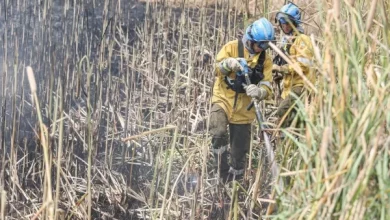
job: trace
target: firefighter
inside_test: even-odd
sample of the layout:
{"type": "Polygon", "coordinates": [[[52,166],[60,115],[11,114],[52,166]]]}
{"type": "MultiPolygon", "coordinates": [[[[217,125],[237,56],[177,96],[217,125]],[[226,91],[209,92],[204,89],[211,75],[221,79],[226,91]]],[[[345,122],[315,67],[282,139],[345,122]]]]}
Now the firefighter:
{"type": "Polygon", "coordinates": [[[247,110],[247,106],[251,103],[251,99],[255,98],[260,101],[272,95],[271,80],[272,82],[272,61],[270,55],[265,52],[269,47],[268,42],[274,40],[274,29],[272,24],[265,18],[257,20],[247,27],[243,37],[239,39],[231,41],[224,45],[217,55],[216,60],[216,79],[213,87],[212,104],[210,115],[210,133],[212,136],[212,143],[211,150],[214,156],[214,166],[224,181],[230,180],[233,178],[242,178],[245,169],[246,157],[250,144],[251,136],[251,124],[255,118],[255,113],[254,108],[247,110]],[[244,67],[249,68],[251,85],[246,85],[243,73],[244,67]],[[230,164],[228,160],[228,147],[230,144],[230,164]]]}
{"type": "MultiPolygon", "coordinates": [[[[282,40],[282,52],[290,58],[292,62],[298,65],[301,69],[304,76],[313,84],[315,80],[315,76],[312,68],[313,50],[313,46],[309,37],[303,33],[303,30],[301,26],[301,13],[298,7],[290,1],[288,4],[284,5],[276,15],[275,22],[278,23],[280,28],[284,34],[282,40]]],[[[285,117],[285,119],[282,123],[282,127],[289,127],[295,116],[295,110],[289,110],[294,104],[296,100],[295,97],[302,97],[303,94],[310,94],[310,89],[305,83],[303,78],[279,55],[275,57],[272,72],[275,73],[274,80],[283,79],[283,91],[281,95],[282,100],[276,112],[277,117],[281,119],[285,117]]]]}

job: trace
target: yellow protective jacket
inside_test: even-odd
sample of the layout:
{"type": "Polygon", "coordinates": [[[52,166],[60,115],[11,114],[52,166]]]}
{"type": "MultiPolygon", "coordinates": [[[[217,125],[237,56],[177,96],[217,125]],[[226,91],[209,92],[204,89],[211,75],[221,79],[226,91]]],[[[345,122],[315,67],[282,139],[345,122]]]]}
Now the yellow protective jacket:
{"type": "MultiPolygon", "coordinates": [[[[315,74],[312,67],[314,53],[312,44],[310,38],[306,35],[299,33],[293,36],[289,37],[288,41],[284,46],[285,51],[287,47],[287,43],[291,44],[289,51],[287,51],[292,62],[296,62],[302,70],[303,73],[308,80],[314,85],[315,79],[315,74]]],[[[309,90],[311,89],[308,87],[301,76],[293,69],[291,65],[288,65],[288,70],[289,70],[288,74],[285,74],[283,80],[283,92],[281,96],[284,100],[287,97],[293,87],[297,87],[302,86],[309,90]]]]}
{"type": "MultiPolygon", "coordinates": [[[[233,109],[236,93],[236,92],[229,88],[224,78],[225,76],[221,73],[219,69],[219,65],[217,63],[216,68],[216,78],[213,89],[212,103],[220,105],[224,110],[228,118],[229,123],[236,124],[248,124],[252,122],[255,118],[255,111],[253,107],[249,112],[246,107],[251,103],[251,98],[244,93],[238,93],[235,108],[233,109]]],[[[216,62],[218,63],[225,59],[230,57],[234,58],[238,58],[239,54],[238,49],[238,40],[233,40],[224,45],[217,55],[216,62]]],[[[271,86],[272,74],[272,61],[270,55],[266,53],[264,64],[264,71],[263,69],[264,78],[258,85],[264,88],[268,91],[268,96],[269,98],[272,92],[271,86]]],[[[255,67],[258,61],[260,54],[250,57],[249,52],[244,48],[244,57],[251,68],[255,67]]],[[[236,75],[233,71],[227,76],[232,79],[235,79],[236,75]]]]}

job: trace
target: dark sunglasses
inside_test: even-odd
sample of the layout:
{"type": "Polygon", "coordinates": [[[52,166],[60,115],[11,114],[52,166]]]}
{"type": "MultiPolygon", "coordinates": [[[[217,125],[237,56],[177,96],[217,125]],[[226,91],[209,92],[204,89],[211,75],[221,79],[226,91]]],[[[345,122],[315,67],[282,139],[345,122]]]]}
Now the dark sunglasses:
{"type": "Polygon", "coordinates": [[[276,41],[275,40],[269,41],[253,41],[249,40],[248,43],[249,43],[248,46],[250,46],[252,49],[255,44],[260,48],[265,51],[266,50],[270,48],[269,42],[276,43],[276,41]]]}
{"type": "Polygon", "coordinates": [[[263,50],[268,50],[266,49],[270,48],[269,43],[269,41],[262,41],[258,42],[254,42],[254,44],[258,44],[256,45],[261,48],[263,50]]]}

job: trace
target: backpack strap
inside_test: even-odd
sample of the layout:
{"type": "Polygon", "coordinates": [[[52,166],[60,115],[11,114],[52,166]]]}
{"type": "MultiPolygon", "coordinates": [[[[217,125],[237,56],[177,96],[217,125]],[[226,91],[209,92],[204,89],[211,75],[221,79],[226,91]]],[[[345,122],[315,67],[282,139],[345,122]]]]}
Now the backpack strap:
{"type": "Polygon", "coordinates": [[[260,55],[258,60],[258,64],[259,64],[263,65],[265,61],[266,55],[265,51],[263,51],[260,55]]]}
{"type": "Polygon", "coordinates": [[[241,38],[238,38],[238,55],[240,58],[244,58],[244,46],[241,38]]]}
{"type": "MultiPolygon", "coordinates": [[[[242,40],[243,39],[239,37],[237,40],[238,40],[238,57],[243,58],[244,58],[244,46],[242,40]]],[[[236,104],[238,97],[239,92],[236,90],[235,96],[234,99],[233,109],[237,108],[236,107],[236,104]]],[[[238,80],[238,78],[236,78],[236,84],[238,80]]],[[[240,92],[244,92],[246,91],[242,91],[240,92]]]]}

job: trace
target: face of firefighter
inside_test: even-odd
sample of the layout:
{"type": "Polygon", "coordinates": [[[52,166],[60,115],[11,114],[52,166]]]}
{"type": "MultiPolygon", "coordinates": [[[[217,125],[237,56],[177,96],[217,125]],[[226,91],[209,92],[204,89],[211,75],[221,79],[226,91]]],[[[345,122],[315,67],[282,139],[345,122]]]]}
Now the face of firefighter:
{"type": "Polygon", "coordinates": [[[287,34],[287,33],[291,33],[292,29],[291,25],[288,23],[284,23],[286,24],[280,24],[281,28],[282,28],[283,32],[287,34]]]}

